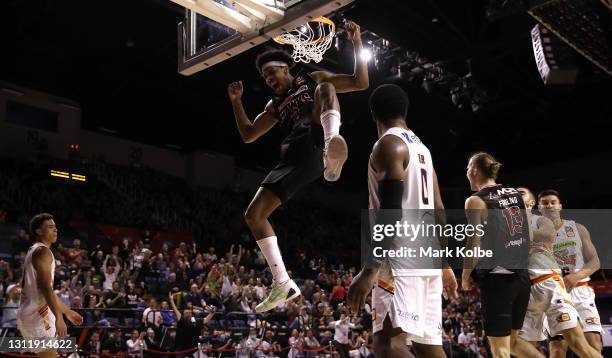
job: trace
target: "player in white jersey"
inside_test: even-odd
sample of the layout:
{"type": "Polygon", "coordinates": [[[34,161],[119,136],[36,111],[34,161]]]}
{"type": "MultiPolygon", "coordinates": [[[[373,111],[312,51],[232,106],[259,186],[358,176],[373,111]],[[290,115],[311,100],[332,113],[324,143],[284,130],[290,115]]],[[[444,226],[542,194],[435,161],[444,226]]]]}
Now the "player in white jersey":
{"type": "MultiPolygon", "coordinates": [[[[65,337],[67,333],[67,328],[62,315],[63,312],[73,324],[81,324],[83,319],[79,314],[66,307],[53,291],[53,277],[55,266],[55,260],[50,248],[51,244],[57,241],[57,229],[52,214],[42,213],[31,218],[29,229],[36,241],[28,251],[24,263],[24,270],[23,274],[21,300],[17,315],[17,324],[22,336],[26,338],[44,338],[65,337]]],[[[53,351],[42,351],[30,350],[37,353],[38,357],[57,357],[57,353],[53,351]]]]}
{"type": "MultiPolygon", "coordinates": [[[[355,278],[350,286],[347,299],[350,308],[356,310],[361,307],[378,278],[378,282],[372,293],[373,315],[374,349],[376,357],[405,357],[410,355],[406,345],[410,341],[418,357],[446,357],[442,348],[442,292],[453,298],[457,297],[457,284],[451,268],[433,269],[427,266],[405,268],[411,259],[400,260],[386,259],[381,266],[367,264],[355,278]]],[[[403,220],[402,209],[443,209],[438,185],[429,150],[407,126],[405,121],[408,105],[407,94],[397,85],[383,85],[374,90],[370,98],[370,109],[377,126],[379,139],[373,147],[369,162],[368,179],[370,209],[394,209],[391,215],[403,220]]],[[[391,223],[397,220],[387,218],[391,223]]]]}
{"type": "MultiPolygon", "coordinates": [[[[600,262],[594,246],[591,241],[589,231],[582,225],[571,220],[562,219],[560,213],[562,209],[559,193],[554,190],[546,190],[538,194],[538,207],[542,215],[552,220],[556,234],[553,246],[553,253],[564,274],[563,279],[565,286],[578,313],[586,339],[597,352],[601,352],[602,346],[601,337],[602,329],[599,314],[595,304],[595,294],[592,288],[588,286],[589,277],[600,268],[600,262]]],[[[565,357],[569,343],[559,337],[554,337],[549,344],[551,357],[565,357]]]]}
{"type": "Polygon", "coordinates": [[[527,313],[519,334],[520,340],[513,346],[512,353],[519,358],[533,356],[525,350],[531,348],[523,346],[527,341],[533,344],[546,339],[544,324],[546,320],[548,324],[547,329],[552,336],[562,335],[574,352],[581,357],[602,357],[597,351],[589,345],[578,322],[578,314],[564,285],[560,269],[553,255],[553,244],[555,236],[554,225],[550,219],[543,216],[531,215],[532,210],[536,203],[535,198],[531,191],[524,187],[516,188],[522,195],[528,215],[530,215],[530,230],[532,234],[531,249],[529,255],[529,273],[532,285],[527,313]]]}

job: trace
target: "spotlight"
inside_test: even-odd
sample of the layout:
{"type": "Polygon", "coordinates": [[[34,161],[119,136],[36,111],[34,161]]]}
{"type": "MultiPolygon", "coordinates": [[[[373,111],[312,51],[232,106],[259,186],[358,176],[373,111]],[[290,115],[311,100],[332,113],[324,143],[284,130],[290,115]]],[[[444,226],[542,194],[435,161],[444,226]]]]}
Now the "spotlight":
{"type": "Polygon", "coordinates": [[[372,58],[372,52],[368,49],[365,48],[361,50],[360,54],[360,58],[365,61],[367,62],[368,61],[372,58]]]}

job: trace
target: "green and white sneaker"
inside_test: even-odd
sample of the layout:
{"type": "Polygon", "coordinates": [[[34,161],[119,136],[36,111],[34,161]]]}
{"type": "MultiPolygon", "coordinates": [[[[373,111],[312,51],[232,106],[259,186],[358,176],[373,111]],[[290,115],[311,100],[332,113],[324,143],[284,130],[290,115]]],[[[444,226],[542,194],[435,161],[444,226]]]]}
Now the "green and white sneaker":
{"type": "Polygon", "coordinates": [[[348,150],[347,143],[341,135],[334,135],[327,144],[324,155],[324,177],[326,180],[331,182],[336,181],[340,178],[342,168],[348,157],[348,150]]]}
{"type": "Polygon", "coordinates": [[[291,278],[289,280],[281,284],[274,282],[274,283],[268,296],[265,300],[258,304],[255,309],[257,313],[261,313],[269,311],[286,302],[291,301],[301,295],[301,291],[295,282],[291,278]]]}

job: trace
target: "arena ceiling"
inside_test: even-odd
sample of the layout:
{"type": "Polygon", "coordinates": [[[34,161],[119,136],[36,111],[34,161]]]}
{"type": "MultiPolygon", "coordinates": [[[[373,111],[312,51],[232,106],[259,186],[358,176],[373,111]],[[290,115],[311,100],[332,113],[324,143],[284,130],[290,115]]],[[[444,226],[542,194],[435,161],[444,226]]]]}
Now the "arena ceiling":
{"type": "MultiPolygon", "coordinates": [[[[278,154],[279,135],[273,132],[255,144],[245,145],[239,140],[225,88],[230,81],[243,80],[245,84],[245,106],[252,117],[262,109],[270,93],[253,68],[254,56],[263,49],[257,48],[190,77],[177,74],[177,24],[182,18],[182,10],[166,0],[97,1],[7,0],[0,4],[2,59],[0,79],[76,100],[82,105],[83,128],[94,130],[109,129],[119,136],[161,146],[174,145],[186,153],[196,150],[210,150],[235,155],[240,166],[263,169],[273,166],[278,154]]],[[[499,2],[494,0],[456,1],[426,0],[411,1],[363,0],[344,12],[344,16],[357,22],[365,29],[436,61],[442,62],[460,76],[467,74],[469,60],[474,81],[486,91],[489,101],[479,113],[457,109],[447,97],[427,94],[419,84],[404,84],[413,102],[407,122],[431,148],[441,183],[446,186],[463,185],[466,155],[475,150],[486,149],[498,155],[508,171],[515,171],[607,151],[609,135],[602,129],[612,117],[610,79],[585,60],[579,62],[581,73],[575,86],[547,87],[541,81],[534,61],[530,33],[535,21],[522,9],[504,9],[487,17],[487,8],[499,2]]],[[[366,103],[369,92],[341,95],[345,134],[350,146],[350,158],[340,187],[350,190],[365,190],[366,164],[375,136],[375,128],[368,115],[366,103]]],[[[350,70],[351,57],[321,64],[332,70],[350,70]]],[[[372,72],[372,89],[381,79],[372,72]]]]}

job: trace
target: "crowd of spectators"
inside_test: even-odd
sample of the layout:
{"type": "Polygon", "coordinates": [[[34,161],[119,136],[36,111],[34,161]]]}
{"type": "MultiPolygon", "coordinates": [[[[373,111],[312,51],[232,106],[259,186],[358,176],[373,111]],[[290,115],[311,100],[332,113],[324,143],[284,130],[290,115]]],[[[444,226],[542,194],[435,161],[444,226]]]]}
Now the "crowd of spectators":
{"type": "MultiPolygon", "coordinates": [[[[141,348],[162,351],[193,349],[198,342],[207,350],[237,349],[236,353],[227,351],[226,356],[266,356],[313,357],[333,351],[349,355],[371,357],[371,312],[368,304],[358,315],[350,315],[343,302],[356,269],[330,263],[301,255],[303,261],[290,264],[290,275],[300,283],[303,296],[264,315],[254,315],[254,306],[267,295],[271,276],[258,249],[253,250],[254,255],[246,255],[247,250],[241,246],[232,246],[225,254],[217,254],[213,246],[201,251],[195,243],[191,247],[183,243],[174,248],[165,243],[160,252],[151,252],[141,240],[133,242],[126,240],[119,247],[87,249],[83,246],[78,238],[69,243],[58,242],[53,249],[57,265],[54,277],[55,292],[66,305],[82,313],[85,328],[71,328],[75,336],[82,337],[83,330],[87,330],[82,346],[86,352],[127,352],[139,356],[141,348]]],[[[454,349],[459,356],[487,356],[478,318],[479,300],[475,296],[464,296],[446,306],[444,313],[447,349],[454,349]]],[[[19,282],[25,255],[23,250],[12,265],[8,259],[0,261],[0,292],[4,298],[2,324],[4,328],[15,328],[15,309],[19,301],[19,282]]],[[[28,239],[28,234],[22,230],[20,240],[28,239]]]]}
{"type": "MultiPolygon", "coordinates": [[[[250,198],[245,194],[189,186],[180,179],[165,176],[148,169],[121,168],[97,162],[90,165],[90,183],[86,185],[68,185],[40,173],[35,164],[2,158],[5,170],[0,173],[0,186],[6,189],[0,192],[0,242],[6,243],[0,251],[0,289],[3,335],[15,334],[15,308],[19,305],[20,282],[25,254],[32,241],[25,227],[30,216],[41,211],[53,212],[59,223],[59,240],[52,248],[56,261],[54,284],[56,294],[68,306],[82,313],[84,320],[83,327],[72,327],[69,332],[79,338],[80,346],[94,357],[103,352],[114,354],[122,352],[137,358],[142,348],[146,352],[188,350],[199,345],[207,351],[221,351],[223,356],[252,357],[315,357],[319,356],[372,357],[371,311],[369,305],[356,314],[348,311],[344,305],[348,287],[357,269],[358,262],[347,260],[347,256],[357,256],[358,220],[343,214],[334,213],[310,203],[292,202],[273,217],[282,245],[289,274],[301,287],[302,297],[265,314],[255,314],[254,306],[267,296],[272,277],[263,257],[242,223],[242,213],[250,198]],[[156,252],[147,237],[126,238],[115,244],[88,246],[88,238],[65,234],[61,224],[72,220],[84,220],[149,229],[173,230],[193,233],[195,243],[164,242],[156,252]],[[347,240],[326,240],[325,237],[343,237],[347,240]],[[344,257],[337,252],[350,252],[344,257]]],[[[478,290],[470,294],[462,294],[458,300],[444,303],[443,322],[445,350],[457,357],[489,357],[481,325],[478,290]]]]}
{"type": "MultiPolygon", "coordinates": [[[[88,175],[87,184],[74,183],[67,185],[66,181],[49,176],[49,168],[66,168],[68,163],[50,159],[42,163],[0,157],[0,204],[10,211],[13,221],[26,224],[30,213],[47,211],[62,219],[111,224],[121,226],[191,234],[196,241],[220,247],[227,247],[228,242],[251,243],[242,215],[252,198],[250,193],[212,189],[188,184],[185,179],[167,175],[149,168],[131,168],[108,164],[103,160],[94,158],[83,162],[77,170],[88,175]]],[[[278,238],[291,238],[280,243],[288,251],[306,250],[311,254],[319,253],[322,249],[331,254],[340,255],[338,259],[354,258],[359,246],[359,216],[349,215],[325,208],[316,203],[290,201],[282,206],[272,217],[278,238]],[[336,240],[339,236],[347,240],[336,240]]]]}

